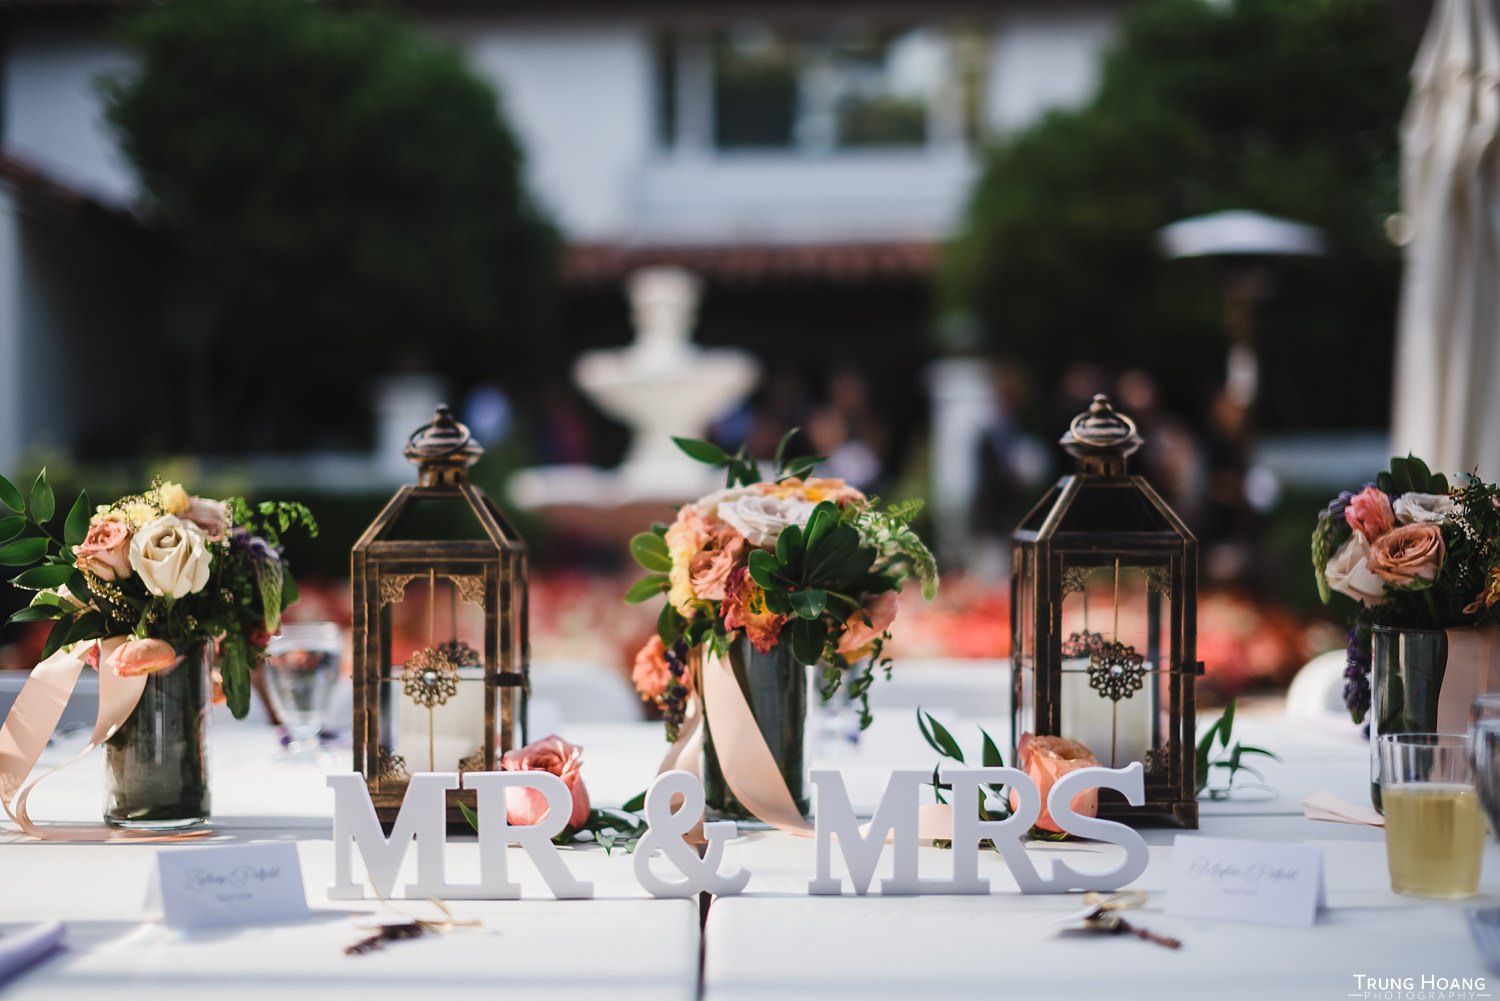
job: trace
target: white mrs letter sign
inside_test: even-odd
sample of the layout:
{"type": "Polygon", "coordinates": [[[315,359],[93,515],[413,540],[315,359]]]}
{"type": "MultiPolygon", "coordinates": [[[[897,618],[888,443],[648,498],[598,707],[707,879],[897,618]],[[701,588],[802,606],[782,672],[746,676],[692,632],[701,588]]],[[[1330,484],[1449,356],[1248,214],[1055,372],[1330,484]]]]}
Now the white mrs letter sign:
{"type": "MultiPolygon", "coordinates": [[[[888,841],[891,846],[892,874],[880,882],[885,894],[988,894],[989,882],[978,874],[980,841],[992,840],[1024,893],[1059,893],[1074,889],[1113,891],[1133,881],[1146,870],[1149,849],[1137,832],[1122,824],[1079,815],[1070,806],[1074,795],[1093,787],[1115,789],[1136,805],[1144,800],[1143,768],[1136,762],[1123,769],[1085,768],[1068,773],[1050,789],[1047,807],[1064,832],[1120,846],[1126,856],[1118,866],[1103,872],[1082,873],[1056,858],[1040,873],[1022,841],[1041,811],[1040,791],[1025,773],[1009,768],[952,769],[943,773],[953,788],[950,879],[918,878],[920,790],[930,773],[919,771],[893,771],[872,822],[860,828],[840,772],[816,770],[816,871],[808,887],[811,894],[840,894],[844,884],[831,871],[835,840],[856,894],[866,894],[888,841]],[[1017,794],[1018,808],[1003,821],[977,819],[982,785],[1004,783],[1017,794]]],[[[413,776],[389,838],[383,834],[362,776],[353,772],[327,776],[334,793],[335,884],[328,890],[331,899],[362,899],[366,888],[353,878],[353,849],[359,849],[369,883],[381,897],[516,899],[522,889],[508,877],[507,854],[512,843],[525,850],[557,898],[591,898],[593,884],[574,878],[551,839],[563,831],[571,809],[571,796],[563,780],[544,771],[473,773],[420,773],[413,776]],[[481,879],[473,884],[449,884],[445,871],[445,793],[462,787],[476,790],[481,879]],[[507,823],[505,789],[523,785],[543,792],[550,806],[544,820],[530,826],[507,823]],[[416,842],[416,880],[396,893],[396,878],[411,842],[416,842]]],[[[658,776],[645,799],[649,829],[638,845],[633,862],[637,882],[655,896],[688,896],[704,891],[726,896],[742,892],[752,875],[746,870],[720,871],[724,844],[737,833],[732,822],[702,825],[708,848],[702,858],[682,840],[701,820],[705,800],[700,780],[689,772],[671,771],[658,776]],[[670,880],[656,871],[652,861],[665,861],[684,878],[670,880]]]]}

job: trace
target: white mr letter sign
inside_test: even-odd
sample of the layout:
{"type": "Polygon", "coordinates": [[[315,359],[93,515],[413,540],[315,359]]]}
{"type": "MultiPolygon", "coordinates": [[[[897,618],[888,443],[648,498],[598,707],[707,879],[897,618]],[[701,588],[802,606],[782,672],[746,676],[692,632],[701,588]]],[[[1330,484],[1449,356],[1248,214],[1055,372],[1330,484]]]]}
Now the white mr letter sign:
{"type": "MultiPolygon", "coordinates": [[[[1009,768],[949,769],[942,775],[953,787],[951,876],[939,879],[917,877],[919,793],[930,772],[893,771],[872,821],[860,828],[840,772],[815,770],[811,776],[816,792],[816,871],[807,888],[810,894],[842,894],[844,882],[833,875],[833,850],[838,847],[855,894],[867,893],[887,843],[891,846],[892,870],[879,886],[884,894],[987,894],[990,882],[979,875],[979,842],[992,840],[1023,893],[1059,893],[1074,889],[1113,890],[1131,883],[1145,871],[1149,850],[1140,835],[1123,824],[1079,815],[1070,807],[1074,795],[1093,787],[1115,789],[1136,805],[1144,800],[1143,769],[1137,762],[1123,769],[1086,768],[1067,773],[1049,791],[1047,809],[1067,833],[1120,846],[1125,860],[1105,872],[1084,873],[1056,858],[1040,873],[1022,840],[1041,812],[1041,793],[1025,773],[1009,768]],[[1004,783],[1017,793],[1018,808],[1004,821],[982,821],[977,817],[982,785],[1004,783]]],[[[564,830],[572,799],[562,779],[541,771],[515,772],[420,773],[413,776],[389,838],[383,833],[362,776],[352,772],[327,776],[334,793],[335,884],[328,891],[331,899],[362,899],[366,886],[353,878],[353,851],[359,850],[369,885],[383,898],[516,899],[522,887],[508,878],[508,849],[514,844],[526,852],[556,898],[591,898],[592,883],[574,878],[551,839],[564,830]],[[476,790],[480,863],[478,883],[448,883],[445,867],[447,791],[461,788],[476,790]],[[541,823],[511,826],[506,817],[505,789],[525,785],[546,795],[550,808],[541,823]],[[416,880],[397,891],[396,878],[411,842],[416,842],[416,880]]],[[[704,824],[707,849],[702,857],[681,839],[702,817],[704,799],[701,784],[691,772],[671,771],[657,777],[646,799],[647,834],[640,840],[633,862],[636,879],[655,897],[740,893],[752,879],[749,870],[722,868],[723,847],[737,833],[733,823],[704,824]],[[664,865],[677,872],[663,876],[664,865]]]]}

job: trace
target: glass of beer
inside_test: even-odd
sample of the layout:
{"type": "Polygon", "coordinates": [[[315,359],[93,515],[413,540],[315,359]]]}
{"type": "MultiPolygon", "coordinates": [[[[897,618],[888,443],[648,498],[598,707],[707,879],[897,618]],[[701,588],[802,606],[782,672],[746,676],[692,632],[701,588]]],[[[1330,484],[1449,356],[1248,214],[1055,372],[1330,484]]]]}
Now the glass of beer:
{"type": "Polygon", "coordinates": [[[1408,895],[1438,898],[1466,897],[1477,893],[1485,828],[1474,783],[1467,737],[1455,734],[1403,733],[1380,735],[1378,749],[1389,869],[1393,891],[1408,895]]]}

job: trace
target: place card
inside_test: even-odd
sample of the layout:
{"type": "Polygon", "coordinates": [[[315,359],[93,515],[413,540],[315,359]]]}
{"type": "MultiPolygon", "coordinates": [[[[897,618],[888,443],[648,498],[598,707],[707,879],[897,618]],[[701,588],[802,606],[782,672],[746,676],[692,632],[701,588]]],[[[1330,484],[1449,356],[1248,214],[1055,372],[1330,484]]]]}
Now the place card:
{"type": "Polygon", "coordinates": [[[1188,917],[1295,926],[1313,925],[1318,909],[1324,905],[1325,895],[1321,848],[1307,845],[1179,835],[1174,842],[1165,908],[1167,913],[1188,917]]]}
{"type": "Polygon", "coordinates": [[[166,925],[183,929],[273,924],[304,919],[309,915],[295,843],[276,843],[158,850],[157,857],[157,884],[153,889],[159,896],[166,925]]]}

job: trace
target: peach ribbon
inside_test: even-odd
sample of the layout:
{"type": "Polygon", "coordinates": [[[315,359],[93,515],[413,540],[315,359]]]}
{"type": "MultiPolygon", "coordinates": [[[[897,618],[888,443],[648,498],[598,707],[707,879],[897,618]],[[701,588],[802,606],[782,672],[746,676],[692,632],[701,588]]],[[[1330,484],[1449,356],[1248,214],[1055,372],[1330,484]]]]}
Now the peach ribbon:
{"type": "MultiPolygon", "coordinates": [[[[711,726],[721,770],[732,793],[757,819],[791,835],[812,838],[814,830],[797,806],[727,660],[719,657],[704,657],[699,675],[699,694],[689,701],[680,735],[663,760],[660,771],[676,768],[700,774],[699,762],[705,721],[711,726]]],[[[950,807],[937,804],[922,807],[919,813],[919,839],[951,840],[952,824],[950,807]]]]}
{"type": "MultiPolygon", "coordinates": [[[[23,833],[42,840],[95,841],[173,841],[202,836],[206,831],[157,834],[124,830],[93,824],[66,824],[38,825],[29,817],[28,796],[43,780],[85,757],[117,731],[135,710],[146,684],[146,676],[120,677],[112,670],[99,670],[99,703],[95,725],[86,747],[68,760],[33,777],[37,761],[52,736],[83,669],[89,645],[58,651],[34,667],[0,729],[0,806],[23,833]]],[[[112,637],[99,643],[99,663],[103,664],[126,637],[112,637]]]]}

